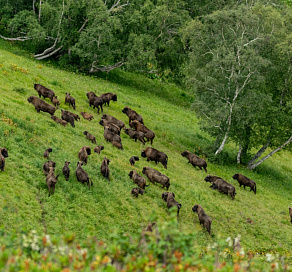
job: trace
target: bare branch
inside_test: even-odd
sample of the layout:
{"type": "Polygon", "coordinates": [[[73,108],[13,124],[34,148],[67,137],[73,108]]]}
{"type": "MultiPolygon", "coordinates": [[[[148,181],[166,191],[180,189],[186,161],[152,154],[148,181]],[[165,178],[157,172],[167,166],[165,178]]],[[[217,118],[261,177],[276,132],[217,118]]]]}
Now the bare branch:
{"type": "Polygon", "coordinates": [[[42,56],[36,58],[37,60],[41,60],[49,57],[53,55],[61,49],[64,47],[62,46],[60,46],[60,47],[50,53],[46,55],[42,55],[42,56]]]}
{"type": "Polygon", "coordinates": [[[96,64],[95,60],[92,64],[91,69],[90,68],[89,73],[92,73],[100,71],[104,72],[108,72],[114,69],[121,67],[121,66],[125,65],[125,62],[124,61],[120,61],[116,63],[113,65],[109,65],[107,66],[103,65],[99,65],[95,66],[95,62],[96,64]]]}
{"type": "Polygon", "coordinates": [[[119,9],[124,8],[122,7],[129,5],[129,3],[130,5],[129,0],[127,0],[125,4],[121,4],[120,1],[121,0],[115,0],[114,4],[112,6],[108,11],[109,12],[111,12],[115,10],[115,9],[119,9]]]}
{"type": "Polygon", "coordinates": [[[34,38],[31,37],[26,37],[28,36],[13,38],[9,38],[5,37],[0,34],[0,37],[5,40],[14,41],[24,41],[29,40],[34,38]]]}
{"type": "Polygon", "coordinates": [[[78,31],[80,33],[82,31],[89,19],[86,19],[81,27],[78,31]]]}

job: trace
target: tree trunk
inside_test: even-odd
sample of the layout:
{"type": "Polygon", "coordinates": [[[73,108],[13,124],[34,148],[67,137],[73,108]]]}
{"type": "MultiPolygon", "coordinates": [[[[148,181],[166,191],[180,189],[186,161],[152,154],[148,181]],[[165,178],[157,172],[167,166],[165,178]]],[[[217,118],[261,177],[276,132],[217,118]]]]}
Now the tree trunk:
{"type": "Polygon", "coordinates": [[[265,151],[267,149],[271,142],[271,138],[269,138],[266,144],[262,146],[262,147],[254,156],[248,163],[248,167],[246,168],[250,169],[250,168],[254,163],[265,151]]]}
{"type": "Polygon", "coordinates": [[[34,15],[36,13],[35,10],[35,4],[36,0],[33,0],[33,9],[34,15]]]}
{"type": "MultiPolygon", "coordinates": [[[[248,169],[252,170],[254,169],[263,162],[274,154],[278,151],[280,150],[287,145],[292,141],[292,135],[286,142],[271,152],[266,156],[256,163],[251,163],[249,161],[248,168],[248,169]]],[[[261,155],[263,153],[262,151],[261,155]]],[[[254,162],[256,160],[252,161],[254,162]]]]}
{"type": "Polygon", "coordinates": [[[41,0],[40,0],[39,9],[39,15],[38,20],[40,24],[41,16],[41,4],[42,4],[41,0]]]}
{"type": "Polygon", "coordinates": [[[240,164],[241,162],[242,147],[240,144],[237,156],[237,163],[240,164]]]}

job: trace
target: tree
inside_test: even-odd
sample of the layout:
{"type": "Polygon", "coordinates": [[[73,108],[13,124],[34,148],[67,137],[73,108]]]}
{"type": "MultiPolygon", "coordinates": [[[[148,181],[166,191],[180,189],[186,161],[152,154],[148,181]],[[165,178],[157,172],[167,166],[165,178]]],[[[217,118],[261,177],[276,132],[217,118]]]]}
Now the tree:
{"type": "MultiPolygon", "coordinates": [[[[266,47],[273,48],[274,44],[270,40],[274,38],[274,32],[281,31],[282,23],[278,12],[271,7],[258,6],[250,7],[241,5],[238,9],[217,11],[212,14],[202,17],[201,21],[193,20],[183,32],[184,45],[190,48],[189,61],[186,71],[187,84],[193,89],[196,94],[195,108],[201,118],[201,127],[215,137],[215,155],[219,154],[223,149],[228,139],[234,140],[239,145],[238,160],[240,162],[242,152],[246,153],[253,147],[257,147],[265,136],[270,135],[269,131],[271,126],[271,115],[277,111],[275,89],[266,88],[267,79],[271,74],[266,72],[276,68],[271,57],[265,51],[266,47]]],[[[279,123],[278,128],[284,128],[286,123],[279,123]]],[[[282,116],[286,115],[288,109],[285,104],[286,111],[282,111],[282,116]]],[[[275,134],[275,139],[281,139],[275,134]]]]}

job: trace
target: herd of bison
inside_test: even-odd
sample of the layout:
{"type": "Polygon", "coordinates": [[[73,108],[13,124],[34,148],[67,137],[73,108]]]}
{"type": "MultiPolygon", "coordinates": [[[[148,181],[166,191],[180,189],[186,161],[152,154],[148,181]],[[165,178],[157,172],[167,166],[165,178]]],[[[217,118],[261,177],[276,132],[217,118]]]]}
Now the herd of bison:
{"type": "MultiPolygon", "coordinates": [[[[145,126],[142,116],[127,106],[121,111],[128,116],[130,128],[125,128],[125,123],[107,114],[103,114],[99,123],[104,127],[104,139],[123,151],[123,147],[120,135],[121,129],[135,141],[139,140],[144,145],[148,140],[152,144],[156,134],[145,126]]],[[[33,105],[38,113],[41,111],[49,113],[55,122],[65,126],[69,123],[73,127],[75,127],[74,122],[81,119],[78,115],[69,111],[61,110],[61,119],[54,115],[60,103],[57,97],[53,91],[39,84],[34,84],[34,87],[37,92],[39,97],[32,95],[26,100],[33,105]],[[51,105],[41,99],[41,97],[50,99],[54,106],[51,105]]],[[[90,188],[93,184],[88,174],[81,166],[87,164],[88,156],[92,154],[90,146],[83,146],[78,153],[79,160],[75,172],[77,180],[90,188]]],[[[49,160],[49,153],[53,151],[50,147],[44,152],[44,156],[48,161],[43,164],[42,170],[46,177],[46,181],[49,192],[49,197],[54,191],[59,175],[55,175],[56,162],[49,160]]],[[[103,106],[109,105],[110,101],[117,101],[117,95],[113,93],[106,93],[98,96],[93,92],[88,92],[87,97],[89,101],[89,106],[97,109],[97,113],[103,112],[103,106]]],[[[230,196],[234,200],[236,193],[235,187],[219,177],[208,175],[204,180],[213,184],[209,187],[230,196]]],[[[146,147],[141,153],[141,157],[145,158],[149,161],[162,164],[167,170],[168,155],[152,147],[146,147]]],[[[148,167],[143,167],[142,172],[149,180],[153,184],[157,183],[162,185],[168,191],[170,186],[170,181],[167,176],[152,168],[148,167]]],[[[145,178],[138,174],[135,170],[131,170],[128,175],[138,187],[131,189],[131,195],[137,198],[139,194],[143,195],[147,186],[145,178]]],[[[203,159],[192,153],[186,150],[181,153],[182,156],[187,158],[189,163],[207,173],[207,162],[203,159]]],[[[198,214],[199,221],[211,234],[211,226],[212,220],[205,212],[201,205],[197,205],[192,206],[192,211],[198,214]]],[[[173,192],[164,192],[161,197],[167,204],[168,209],[175,207],[177,208],[177,216],[179,216],[179,212],[182,205],[175,200],[175,195],[173,192]]],[[[233,175],[233,179],[237,180],[240,186],[249,187],[256,195],[256,183],[252,180],[241,174],[237,174],[233,175]]],[[[102,175],[110,182],[109,158],[104,157],[100,170],[102,175]]],[[[4,172],[5,160],[8,156],[8,152],[6,148],[0,148],[0,169],[4,172]]],[[[75,111],[76,107],[75,100],[69,93],[66,93],[65,100],[65,104],[69,104],[75,111]]],[[[65,161],[63,173],[68,182],[70,174],[69,161],[65,161]]],[[[96,137],[87,131],[82,132],[92,143],[96,144],[96,137]]],[[[90,121],[95,117],[91,113],[80,112],[83,118],[90,121]]],[[[131,166],[135,165],[135,162],[139,160],[139,156],[132,156],[129,161],[131,166]]],[[[95,147],[93,151],[99,154],[105,147],[101,145],[95,147]]],[[[149,223],[146,230],[151,231],[154,223],[149,223]]],[[[292,208],[289,208],[289,212],[292,224],[292,208]]]]}

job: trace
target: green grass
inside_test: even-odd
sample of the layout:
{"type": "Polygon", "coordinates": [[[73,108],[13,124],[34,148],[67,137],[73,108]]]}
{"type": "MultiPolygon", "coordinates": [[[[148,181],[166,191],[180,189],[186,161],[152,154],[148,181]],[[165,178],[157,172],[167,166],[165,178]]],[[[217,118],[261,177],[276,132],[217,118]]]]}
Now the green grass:
{"type": "MultiPolygon", "coordinates": [[[[211,184],[204,181],[206,173],[192,167],[179,153],[185,150],[195,151],[212,143],[212,139],[200,131],[195,114],[190,108],[192,95],[176,87],[120,71],[112,76],[112,81],[92,76],[84,76],[58,69],[33,60],[26,54],[21,55],[21,50],[0,42],[0,146],[5,146],[9,153],[6,163],[5,171],[0,173],[0,224],[7,229],[34,229],[51,234],[63,234],[69,231],[74,232],[78,238],[83,239],[90,233],[106,241],[115,228],[121,233],[134,233],[148,224],[149,217],[156,216],[167,221],[169,216],[166,204],[160,197],[164,191],[161,187],[152,185],[147,188],[145,195],[135,199],[130,196],[131,189],[135,186],[127,175],[132,168],[142,174],[142,166],[150,166],[169,176],[171,184],[170,191],[175,192],[176,198],[182,205],[179,221],[180,229],[189,231],[198,230],[198,242],[203,245],[213,242],[219,237],[234,237],[241,233],[242,244],[246,249],[264,252],[271,250],[283,251],[292,249],[292,226],[289,219],[288,206],[292,201],[292,154],[287,151],[281,151],[252,172],[240,165],[218,165],[208,162],[208,173],[224,178],[236,187],[237,194],[233,202],[230,197],[208,188],[211,184]],[[125,133],[121,134],[124,150],[120,150],[105,142],[103,136],[103,128],[98,124],[101,114],[89,107],[86,95],[87,91],[94,91],[98,94],[112,91],[118,95],[118,102],[110,102],[110,107],[105,107],[104,112],[128,123],[128,117],[122,113],[123,106],[129,106],[142,115],[146,125],[156,133],[153,146],[166,153],[169,158],[167,171],[161,164],[156,166],[153,162],[147,162],[140,155],[143,145],[130,139],[125,133]],[[90,122],[83,119],[73,128],[69,125],[65,128],[51,120],[49,114],[42,112],[38,114],[32,105],[27,102],[28,96],[38,94],[33,88],[33,83],[40,83],[54,90],[61,103],[60,108],[79,113],[83,111],[93,114],[95,119],[90,122]],[[92,154],[85,168],[94,183],[92,190],[77,182],[75,172],[79,150],[84,145],[95,146],[83,136],[84,129],[96,136],[98,144],[103,144],[105,148],[100,155],[92,154]],[[49,198],[42,167],[44,162],[43,153],[48,146],[54,150],[49,157],[57,163],[56,173],[61,175],[56,186],[55,194],[49,198]],[[201,204],[212,219],[212,236],[202,229],[196,216],[191,209],[194,204],[201,204]],[[232,177],[237,171],[257,181],[257,195],[239,187],[232,177]],[[100,166],[104,155],[110,159],[110,182],[105,181],[100,172],[100,166]],[[64,104],[66,91],[76,98],[76,112],[64,104]],[[65,181],[62,170],[65,160],[71,161],[71,172],[69,182],[65,181]],[[140,159],[133,168],[129,165],[129,157],[137,154],[140,159]],[[249,217],[254,224],[246,223],[249,217]]],[[[230,153],[235,155],[235,151],[229,146],[230,153]]],[[[59,109],[56,114],[59,118],[61,114],[59,109]]]]}

